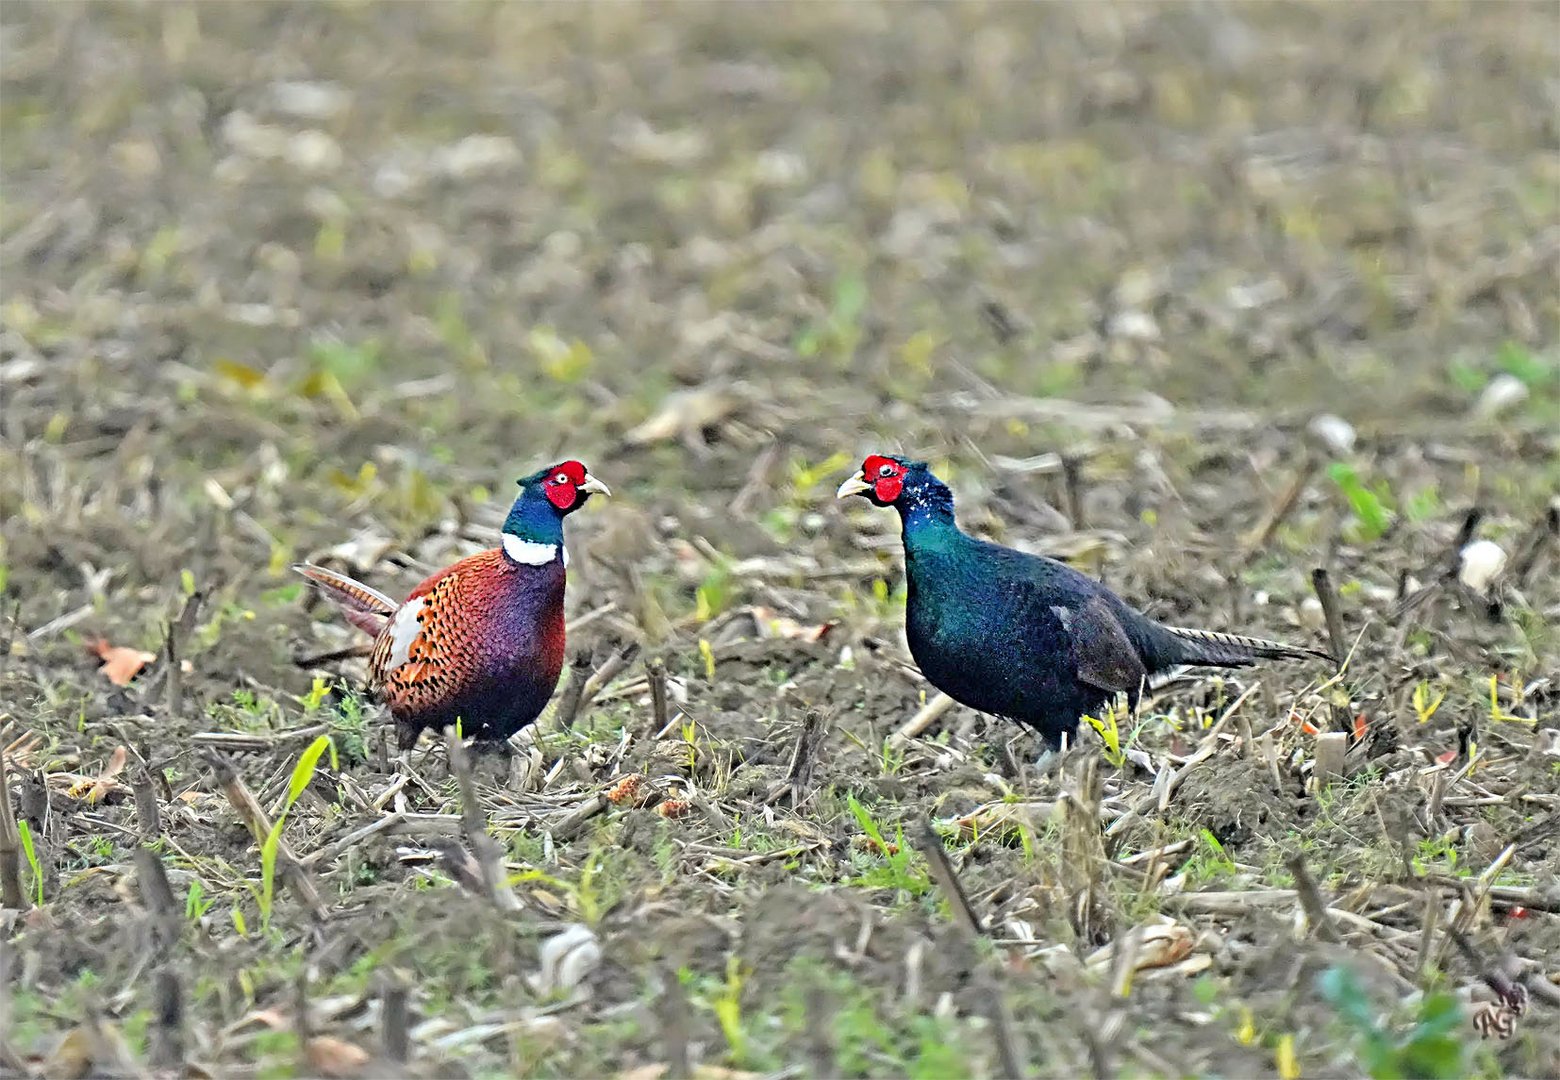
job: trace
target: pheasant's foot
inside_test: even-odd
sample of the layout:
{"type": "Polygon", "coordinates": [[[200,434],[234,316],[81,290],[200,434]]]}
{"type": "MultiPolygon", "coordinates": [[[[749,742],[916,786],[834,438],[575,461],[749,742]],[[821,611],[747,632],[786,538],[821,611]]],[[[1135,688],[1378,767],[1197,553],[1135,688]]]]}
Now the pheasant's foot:
{"type": "Polygon", "coordinates": [[[1034,762],[1038,778],[1043,779],[1060,772],[1064,763],[1071,758],[1076,748],[1069,737],[1064,736],[1059,746],[1055,747],[1047,745],[1034,762]]]}

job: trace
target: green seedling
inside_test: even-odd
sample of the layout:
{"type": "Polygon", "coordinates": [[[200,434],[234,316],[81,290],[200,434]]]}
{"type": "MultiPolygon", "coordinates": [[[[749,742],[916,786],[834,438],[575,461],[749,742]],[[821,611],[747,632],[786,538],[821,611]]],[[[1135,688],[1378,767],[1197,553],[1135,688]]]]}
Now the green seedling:
{"type": "Polygon", "coordinates": [[[264,925],[269,926],[274,897],[275,872],[282,830],[291,809],[313,778],[322,755],[329,751],[333,769],[340,769],[335,747],[329,735],[320,735],[301,754],[291,776],[286,800],[281,812],[261,845],[262,884],[258,902],[264,925]]]}
{"type": "Polygon", "coordinates": [[[869,812],[851,795],[847,795],[847,803],[850,811],[882,857],[882,864],[855,878],[855,884],[870,888],[885,888],[903,892],[913,897],[925,895],[931,888],[930,878],[925,868],[918,863],[903,835],[902,828],[897,830],[895,840],[891,842],[886,840],[882,831],[869,812]]]}
{"type": "MultiPolygon", "coordinates": [[[[41,908],[44,904],[43,874],[29,823],[24,819],[18,819],[16,825],[23,852],[31,871],[35,893],[35,906],[41,908]]],[[[0,797],[4,797],[5,793],[0,793],[0,797]]]]}
{"type": "Polygon", "coordinates": [[[1379,539],[1391,526],[1393,513],[1390,503],[1390,491],[1382,484],[1374,490],[1366,486],[1352,465],[1344,462],[1334,462],[1327,471],[1348,502],[1358,523],[1358,538],[1367,542],[1379,539]]]}
{"type": "Polygon", "coordinates": [[[187,895],[185,915],[187,920],[191,922],[199,922],[204,916],[214,902],[214,898],[210,899],[205,898],[202,883],[198,878],[192,878],[187,895]]]}

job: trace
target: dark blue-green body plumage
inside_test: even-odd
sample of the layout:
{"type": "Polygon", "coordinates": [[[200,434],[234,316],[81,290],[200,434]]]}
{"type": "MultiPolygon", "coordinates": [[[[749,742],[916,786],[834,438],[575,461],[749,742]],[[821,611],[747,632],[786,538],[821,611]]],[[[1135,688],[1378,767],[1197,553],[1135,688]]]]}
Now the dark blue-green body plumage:
{"type": "Polygon", "coordinates": [[[901,513],[908,588],[906,632],[912,656],[932,684],[966,706],[1019,721],[1037,730],[1050,747],[1075,733],[1081,715],[1096,714],[1111,699],[1124,692],[1134,709],[1146,677],[1183,665],[1239,666],[1267,657],[1298,657],[1312,652],[1278,643],[1210,632],[1165,627],[1138,612],[1097,581],[1061,563],[980,540],[965,534],[956,524],[951,491],[921,463],[897,458],[872,458],[869,462],[894,462],[904,470],[891,499],[873,498],[881,505],[893,505],[901,513]]]}

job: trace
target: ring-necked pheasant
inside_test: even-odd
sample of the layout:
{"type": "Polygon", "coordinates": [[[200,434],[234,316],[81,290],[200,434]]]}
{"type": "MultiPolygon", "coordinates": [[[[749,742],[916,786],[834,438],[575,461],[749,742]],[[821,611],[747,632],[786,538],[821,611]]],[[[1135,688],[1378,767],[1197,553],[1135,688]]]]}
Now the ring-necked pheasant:
{"type": "Polygon", "coordinates": [[[592,494],[611,495],[606,485],[590,475],[582,463],[571,459],[518,480],[521,490],[502,527],[501,546],[469,556],[425,579],[400,605],[384,594],[332,570],[310,564],[293,566],[340,606],[349,622],[376,638],[369,664],[369,689],[392,713],[401,750],[410,749],[423,729],[437,731],[460,720],[462,734],[486,741],[502,741],[536,719],[555,690],[565,654],[564,596],[567,555],[563,542],[563,518],[583,506],[592,494]]]}
{"type": "Polygon", "coordinates": [[[927,463],[874,454],[838,489],[837,498],[862,494],[878,507],[893,506],[901,516],[908,591],[906,629],[911,654],[932,685],[972,708],[1018,721],[1037,730],[1052,750],[1075,733],[1079,719],[1124,692],[1134,712],[1146,677],[1183,665],[1245,666],[1263,659],[1327,658],[1323,652],[1250,637],[1164,626],[1136,611],[1099,582],[1059,562],[973,538],[957,527],[951,490],[929,471],[927,463]]]}

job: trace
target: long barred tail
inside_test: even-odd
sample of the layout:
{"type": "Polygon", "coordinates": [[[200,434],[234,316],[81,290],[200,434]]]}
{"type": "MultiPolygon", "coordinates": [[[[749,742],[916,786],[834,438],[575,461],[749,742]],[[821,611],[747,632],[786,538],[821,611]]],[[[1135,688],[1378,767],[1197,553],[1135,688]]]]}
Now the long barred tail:
{"type": "Polygon", "coordinates": [[[1213,666],[1241,666],[1251,664],[1263,659],[1301,659],[1312,657],[1331,660],[1329,654],[1307,647],[1300,647],[1263,639],[1189,628],[1165,627],[1177,640],[1182,654],[1175,659],[1177,663],[1213,666]]]}
{"type": "Polygon", "coordinates": [[[338,572],[308,563],[299,563],[291,567],[320,587],[322,592],[340,607],[348,621],[370,635],[377,637],[398,606],[391,598],[338,572]]]}

